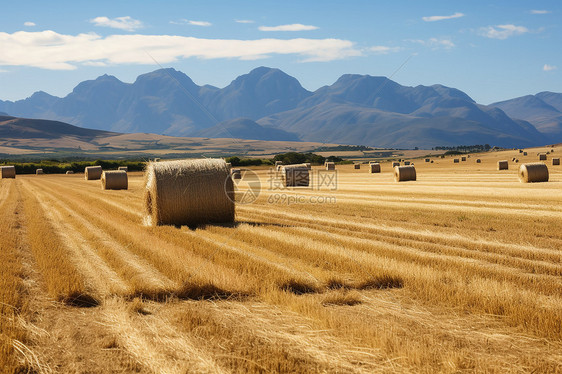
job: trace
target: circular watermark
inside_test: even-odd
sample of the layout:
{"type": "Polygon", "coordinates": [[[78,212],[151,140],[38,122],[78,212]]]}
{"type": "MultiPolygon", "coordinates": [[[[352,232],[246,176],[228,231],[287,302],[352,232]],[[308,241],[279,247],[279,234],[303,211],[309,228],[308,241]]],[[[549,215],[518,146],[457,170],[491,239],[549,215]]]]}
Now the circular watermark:
{"type": "Polygon", "coordinates": [[[235,177],[234,173],[230,174],[225,181],[224,187],[228,197],[235,203],[242,204],[251,204],[257,200],[261,192],[261,181],[258,175],[250,169],[240,168],[239,171],[239,177],[235,177]]]}

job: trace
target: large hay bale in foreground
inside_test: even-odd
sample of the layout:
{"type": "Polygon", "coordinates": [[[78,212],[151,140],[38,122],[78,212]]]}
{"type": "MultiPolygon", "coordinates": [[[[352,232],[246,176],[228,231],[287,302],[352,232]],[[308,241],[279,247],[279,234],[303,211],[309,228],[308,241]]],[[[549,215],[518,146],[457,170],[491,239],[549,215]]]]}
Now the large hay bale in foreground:
{"type": "Polygon", "coordinates": [[[128,172],[128,167],[126,166],[122,166],[118,167],[119,172],[120,171],[123,171],[128,172]]]}
{"type": "Polygon", "coordinates": [[[549,178],[549,174],[547,165],[543,163],[527,163],[520,166],[518,174],[520,182],[524,183],[543,182],[548,182],[549,178]]]}
{"type": "Polygon", "coordinates": [[[102,173],[101,182],[102,189],[107,190],[124,190],[128,189],[128,176],[126,171],[122,170],[118,170],[116,171],[105,171],[102,173]]]}
{"type": "Polygon", "coordinates": [[[38,168],[37,170],[36,168],[36,175],[40,175],[44,174],[44,172],[42,168],[38,168]]]}
{"type": "Polygon", "coordinates": [[[4,179],[9,178],[15,179],[16,175],[16,173],[15,166],[0,166],[0,179],[4,179]]]}
{"type": "Polygon", "coordinates": [[[560,158],[552,158],[552,165],[560,165],[560,158]]]}
{"type": "Polygon", "coordinates": [[[537,156],[539,156],[539,160],[542,161],[548,160],[547,159],[547,155],[545,153],[541,153],[537,156]]]}
{"type": "Polygon", "coordinates": [[[88,180],[98,180],[101,178],[102,172],[103,171],[101,166],[89,166],[85,168],[85,179],[88,180]]]}
{"type": "Polygon", "coordinates": [[[167,161],[156,163],[152,162],[147,165],[145,173],[145,206],[147,215],[144,222],[149,225],[194,225],[208,223],[226,223],[234,221],[235,211],[233,182],[230,176],[230,171],[223,159],[196,159],[190,160],[167,161]]]}
{"type": "Polygon", "coordinates": [[[335,163],[333,162],[326,162],[326,170],[335,170],[335,163]]]}
{"type": "Polygon", "coordinates": [[[414,166],[398,166],[394,168],[394,178],[395,182],[408,181],[415,181],[417,176],[416,175],[416,171],[414,166]]]}
{"type": "Polygon", "coordinates": [[[288,165],[282,166],[280,171],[281,175],[281,181],[285,187],[305,187],[309,186],[310,180],[309,169],[306,164],[296,164],[292,165],[288,165]]]}
{"type": "Polygon", "coordinates": [[[508,170],[508,161],[506,160],[499,160],[497,164],[498,170],[508,170]]]}
{"type": "Polygon", "coordinates": [[[370,164],[370,173],[380,173],[381,171],[381,167],[380,163],[372,163],[374,164],[370,164]]]}

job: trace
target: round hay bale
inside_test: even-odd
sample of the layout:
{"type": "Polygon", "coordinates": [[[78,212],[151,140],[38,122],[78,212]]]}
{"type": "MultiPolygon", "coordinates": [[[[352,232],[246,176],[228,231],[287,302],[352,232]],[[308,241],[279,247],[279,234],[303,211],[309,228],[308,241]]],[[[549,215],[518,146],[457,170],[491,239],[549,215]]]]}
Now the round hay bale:
{"type": "Polygon", "coordinates": [[[374,164],[370,164],[370,173],[380,173],[381,171],[381,167],[380,163],[372,163],[374,164]]]}
{"type": "Polygon", "coordinates": [[[68,170],[70,171],[66,171],[66,175],[70,175],[74,174],[74,171],[68,170]]]}
{"type": "Polygon", "coordinates": [[[360,169],[360,164],[354,164],[354,169],[360,169]]]}
{"type": "Polygon", "coordinates": [[[433,164],[434,162],[434,160],[432,160],[429,162],[433,164]]]}
{"type": "Polygon", "coordinates": [[[408,181],[415,181],[416,179],[416,171],[414,166],[398,166],[394,168],[394,178],[395,182],[408,181]]]}
{"type": "Polygon", "coordinates": [[[333,162],[326,162],[326,170],[335,170],[335,163],[333,162]]]}
{"type": "Polygon", "coordinates": [[[545,153],[541,153],[537,156],[539,156],[539,160],[542,161],[548,160],[547,159],[547,155],[545,153]]]}
{"type": "Polygon", "coordinates": [[[455,162],[453,163],[459,163],[460,160],[457,158],[456,157],[453,161],[455,162]]]}
{"type": "Polygon", "coordinates": [[[232,168],[232,163],[228,162],[226,164],[228,168],[232,168]]]}
{"type": "Polygon", "coordinates": [[[497,164],[498,170],[508,170],[508,161],[506,160],[499,160],[497,164]]]}
{"type": "Polygon", "coordinates": [[[128,189],[128,179],[127,172],[123,170],[118,170],[116,171],[104,171],[102,174],[101,181],[102,189],[107,190],[124,190],[128,189]]]}
{"type": "Polygon", "coordinates": [[[476,159],[476,163],[481,163],[481,159],[476,159]]]}
{"type": "Polygon", "coordinates": [[[404,165],[408,166],[409,165],[412,163],[409,161],[404,161],[404,165]]]}
{"type": "Polygon", "coordinates": [[[15,166],[0,166],[0,179],[6,179],[8,178],[15,179],[16,175],[16,173],[15,166]]]}
{"type": "Polygon", "coordinates": [[[118,166],[118,171],[123,171],[128,172],[128,167],[126,166],[120,166],[119,168],[118,166]]]}
{"type": "Polygon", "coordinates": [[[305,164],[310,171],[311,168],[311,163],[305,163],[305,164]]]}
{"type": "Polygon", "coordinates": [[[520,182],[524,183],[543,182],[547,182],[549,179],[549,174],[547,165],[543,163],[527,163],[520,166],[518,174],[520,182]]]}
{"type": "Polygon", "coordinates": [[[552,165],[560,165],[560,158],[552,158],[552,165]]]}
{"type": "Polygon", "coordinates": [[[467,158],[465,157],[461,157],[461,161],[463,161],[463,162],[467,160],[467,158]]]}
{"type": "Polygon", "coordinates": [[[36,168],[36,175],[40,175],[44,174],[44,172],[42,168],[38,168],[37,170],[36,168]]]}
{"type": "Polygon", "coordinates": [[[517,159],[515,159],[515,163],[518,163],[520,161],[517,159]]]}
{"type": "Polygon", "coordinates": [[[241,173],[241,169],[231,169],[231,175],[233,179],[240,179],[242,178],[241,173]]]}
{"type": "Polygon", "coordinates": [[[233,222],[235,217],[234,188],[230,173],[225,161],[221,159],[197,159],[191,160],[167,161],[156,163],[152,162],[147,165],[145,173],[145,206],[147,215],[145,221],[146,225],[194,225],[208,223],[222,223],[233,222]]]}
{"type": "Polygon", "coordinates": [[[513,156],[512,161],[515,161],[516,158],[514,157],[513,156]]]}
{"type": "Polygon", "coordinates": [[[90,166],[85,168],[85,179],[88,180],[98,180],[101,178],[102,172],[103,171],[101,166],[90,166]]]}
{"type": "Polygon", "coordinates": [[[392,165],[393,168],[401,165],[400,164],[399,162],[398,162],[393,162],[392,165]]]}
{"type": "Polygon", "coordinates": [[[523,153],[523,150],[521,149],[517,150],[520,152],[518,153],[523,153]]]}
{"type": "Polygon", "coordinates": [[[292,165],[286,165],[281,167],[281,181],[285,187],[308,187],[310,182],[310,178],[309,169],[306,164],[296,164],[292,165]]]}
{"type": "Polygon", "coordinates": [[[527,156],[527,152],[523,152],[523,156],[527,156]]]}
{"type": "Polygon", "coordinates": [[[429,163],[430,161],[429,157],[428,159],[427,157],[425,160],[426,163],[429,163]]]}

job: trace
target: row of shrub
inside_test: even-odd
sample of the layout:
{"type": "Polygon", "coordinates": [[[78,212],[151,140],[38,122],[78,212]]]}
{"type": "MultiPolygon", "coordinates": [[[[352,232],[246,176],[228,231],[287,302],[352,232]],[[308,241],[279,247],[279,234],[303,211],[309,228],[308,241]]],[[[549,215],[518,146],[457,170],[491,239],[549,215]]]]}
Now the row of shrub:
{"type": "Polygon", "coordinates": [[[88,161],[66,162],[62,162],[58,160],[44,160],[39,162],[4,162],[3,164],[15,165],[17,175],[18,174],[34,174],[37,168],[43,169],[44,172],[48,174],[63,174],[68,171],[79,172],[84,172],[85,167],[90,166],[101,166],[105,170],[115,170],[121,166],[127,166],[129,171],[140,171],[144,170],[145,162],[139,161],[112,161],[104,160],[88,161]]]}

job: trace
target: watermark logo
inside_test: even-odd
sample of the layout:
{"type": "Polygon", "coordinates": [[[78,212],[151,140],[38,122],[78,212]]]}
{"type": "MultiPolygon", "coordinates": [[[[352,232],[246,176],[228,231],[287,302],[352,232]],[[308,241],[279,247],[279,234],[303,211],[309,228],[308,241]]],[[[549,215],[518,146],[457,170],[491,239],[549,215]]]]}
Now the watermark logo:
{"type": "Polygon", "coordinates": [[[262,187],[261,181],[257,173],[249,169],[238,169],[240,173],[240,178],[235,178],[231,173],[225,181],[225,190],[232,201],[239,204],[250,204],[256,201],[261,193],[262,187]],[[230,191],[230,184],[229,180],[231,180],[233,190],[230,191]]]}

